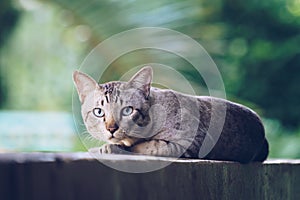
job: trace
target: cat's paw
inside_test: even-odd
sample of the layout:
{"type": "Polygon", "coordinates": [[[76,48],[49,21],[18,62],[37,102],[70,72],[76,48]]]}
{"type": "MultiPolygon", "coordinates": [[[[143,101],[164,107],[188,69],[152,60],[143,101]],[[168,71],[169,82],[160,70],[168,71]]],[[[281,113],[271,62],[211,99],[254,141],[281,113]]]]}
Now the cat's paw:
{"type": "Polygon", "coordinates": [[[99,149],[99,153],[102,154],[126,154],[127,151],[126,151],[124,146],[119,145],[115,144],[106,144],[102,145],[99,149]]]}

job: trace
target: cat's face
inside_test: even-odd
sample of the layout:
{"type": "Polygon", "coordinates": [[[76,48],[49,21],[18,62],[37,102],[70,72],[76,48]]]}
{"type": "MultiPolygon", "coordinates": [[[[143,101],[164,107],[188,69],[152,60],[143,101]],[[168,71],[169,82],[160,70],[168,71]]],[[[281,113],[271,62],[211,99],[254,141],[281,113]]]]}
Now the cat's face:
{"type": "Polygon", "coordinates": [[[143,67],[129,82],[110,82],[102,84],[99,84],[89,76],[80,72],[74,72],[73,78],[77,89],[82,106],[81,109],[82,117],[86,127],[90,134],[95,138],[99,140],[115,144],[121,144],[127,146],[131,146],[143,136],[140,135],[140,127],[147,126],[150,120],[148,115],[150,105],[149,100],[150,86],[152,78],[152,69],[149,67],[143,67]]]}

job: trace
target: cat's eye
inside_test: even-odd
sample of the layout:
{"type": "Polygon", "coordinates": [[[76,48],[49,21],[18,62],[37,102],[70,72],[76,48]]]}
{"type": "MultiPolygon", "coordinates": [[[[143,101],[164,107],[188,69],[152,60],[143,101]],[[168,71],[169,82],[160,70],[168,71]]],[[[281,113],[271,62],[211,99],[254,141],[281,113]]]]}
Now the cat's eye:
{"type": "Polygon", "coordinates": [[[122,109],[122,115],[125,116],[130,116],[128,115],[132,114],[133,110],[133,107],[129,106],[122,109]]]}
{"type": "Polygon", "coordinates": [[[93,110],[93,114],[97,117],[103,117],[104,115],[104,111],[100,108],[94,108],[93,110]]]}

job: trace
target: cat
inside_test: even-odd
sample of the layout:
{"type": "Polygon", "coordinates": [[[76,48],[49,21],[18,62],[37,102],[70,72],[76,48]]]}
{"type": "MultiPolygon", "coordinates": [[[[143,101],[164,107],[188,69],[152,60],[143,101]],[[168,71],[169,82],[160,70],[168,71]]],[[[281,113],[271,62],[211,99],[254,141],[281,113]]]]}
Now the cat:
{"type": "Polygon", "coordinates": [[[127,82],[115,81],[99,84],[89,76],[78,71],[73,72],[73,78],[81,104],[81,112],[84,123],[88,131],[95,139],[107,142],[99,148],[99,153],[127,154],[137,154],[170,157],[197,158],[204,159],[234,161],[242,163],[255,162],[262,162],[268,157],[268,143],[265,137],[264,127],[258,115],[247,107],[219,98],[207,96],[195,96],[183,94],[169,89],[162,89],[151,87],[153,72],[151,66],[145,66],[139,71],[127,82]],[[210,151],[201,155],[201,149],[204,145],[210,151]],[[213,127],[214,121],[220,121],[221,127],[218,135],[218,122],[213,127]]]}

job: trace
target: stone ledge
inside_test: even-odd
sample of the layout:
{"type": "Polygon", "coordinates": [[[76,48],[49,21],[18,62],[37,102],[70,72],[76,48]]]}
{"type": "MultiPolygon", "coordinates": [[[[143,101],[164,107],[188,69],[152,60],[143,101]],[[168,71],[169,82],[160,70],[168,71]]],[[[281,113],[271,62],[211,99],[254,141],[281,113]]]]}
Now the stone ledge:
{"type": "Polygon", "coordinates": [[[0,155],[0,199],[6,200],[23,199],[56,199],[60,200],[79,199],[200,199],[300,199],[300,160],[268,160],[263,163],[242,164],[231,162],[200,160],[177,159],[157,157],[143,156],[109,155],[101,157],[101,161],[130,167],[136,164],[142,164],[147,167],[151,163],[172,163],[166,167],[153,172],[134,174],[121,172],[106,166],[95,159],[88,153],[7,153],[0,155]]]}
{"type": "MultiPolygon", "coordinates": [[[[51,162],[59,160],[68,162],[72,161],[87,160],[96,160],[90,153],[86,152],[64,153],[51,153],[35,152],[30,153],[0,153],[0,162],[19,162],[17,163],[26,162],[51,162]]],[[[179,158],[179,159],[163,157],[145,156],[120,155],[111,154],[109,155],[102,155],[100,160],[107,160],[116,161],[120,160],[125,161],[162,161],[178,163],[210,163],[229,164],[244,165],[261,164],[259,163],[241,164],[236,162],[226,161],[209,160],[191,159],[185,159],[179,158]]],[[[286,164],[295,165],[300,165],[300,159],[269,159],[262,163],[263,165],[286,164]]]]}

